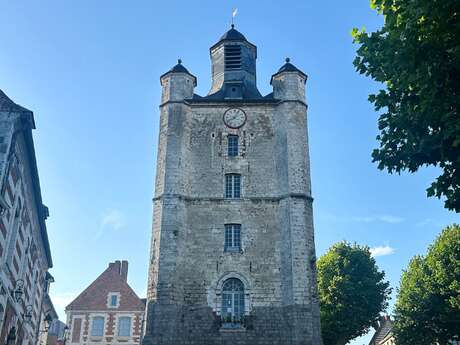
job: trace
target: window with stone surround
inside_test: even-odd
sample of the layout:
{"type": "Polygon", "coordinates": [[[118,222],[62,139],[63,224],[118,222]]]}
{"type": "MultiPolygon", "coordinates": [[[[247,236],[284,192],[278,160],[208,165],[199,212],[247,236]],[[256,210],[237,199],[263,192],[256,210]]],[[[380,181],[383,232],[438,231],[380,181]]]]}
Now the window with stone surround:
{"type": "Polygon", "coordinates": [[[224,250],[227,252],[239,252],[241,249],[241,224],[225,224],[225,241],[224,250]]]}
{"type": "Polygon", "coordinates": [[[240,198],[241,196],[241,175],[239,174],[226,174],[225,177],[225,198],[240,198]]]}
{"type": "Polygon", "coordinates": [[[229,157],[233,157],[238,156],[239,152],[239,139],[238,135],[228,135],[228,155],[229,157]]]}
{"type": "Polygon", "coordinates": [[[91,336],[98,337],[102,337],[104,334],[104,317],[100,316],[96,316],[92,318],[91,331],[91,336]]]}
{"type": "Polygon", "coordinates": [[[110,308],[117,308],[119,307],[120,293],[118,292],[111,292],[108,294],[107,301],[107,307],[110,308]]]}
{"type": "Polygon", "coordinates": [[[131,334],[131,317],[125,316],[121,317],[119,317],[118,322],[118,336],[125,337],[129,337],[131,334]]]}
{"type": "Polygon", "coordinates": [[[222,319],[224,327],[232,327],[235,325],[239,325],[243,323],[243,321],[245,310],[245,302],[244,285],[240,279],[234,278],[230,278],[225,281],[222,287],[222,319]]]}

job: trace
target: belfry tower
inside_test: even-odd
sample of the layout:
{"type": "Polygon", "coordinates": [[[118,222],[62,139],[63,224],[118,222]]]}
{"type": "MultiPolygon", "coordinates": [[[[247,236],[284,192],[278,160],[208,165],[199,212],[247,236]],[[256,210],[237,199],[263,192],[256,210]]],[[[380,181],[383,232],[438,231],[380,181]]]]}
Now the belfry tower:
{"type": "Polygon", "coordinates": [[[316,260],[315,253],[305,91],[306,75],[286,59],[286,63],[271,77],[272,93],[262,97],[256,86],[256,68],[257,48],[232,26],[210,50],[212,65],[212,85],[208,96],[198,96],[193,92],[198,80],[180,62],[161,77],[162,93],[157,169],[153,213],[153,224],[148,289],[148,305],[144,345],[215,345],[246,344],[321,345],[319,311],[316,282],[316,260]]]}

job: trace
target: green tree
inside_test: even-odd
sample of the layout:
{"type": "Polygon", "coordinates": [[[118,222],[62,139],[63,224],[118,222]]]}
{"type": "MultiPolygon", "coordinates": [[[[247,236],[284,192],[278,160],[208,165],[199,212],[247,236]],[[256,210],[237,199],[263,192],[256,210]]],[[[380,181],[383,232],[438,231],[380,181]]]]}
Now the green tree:
{"type": "Polygon", "coordinates": [[[372,152],[373,161],[378,163],[379,170],[387,169],[389,173],[405,171],[414,172],[423,166],[438,166],[442,172],[427,190],[427,195],[446,198],[445,207],[460,213],[460,14],[460,0],[371,0],[371,6],[384,16],[384,25],[380,30],[370,33],[355,28],[352,32],[354,42],[360,44],[354,64],[358,72],[384,84],[386,88],[369,96],[369,101],[374,104],[376,111],[382,111],[378,123],[380,133],[377,137],[380,147],[372,152]]]}
{"type": "Polygon", "coordinates": [[[343,345],[352,339],[366,333],[378,317],[380,312],[386,310],[388,297],[391,291],[388,282],[384,280],[385,275],[383,271],[379,271],[375,261],[372,257],[368,247],[362,247],[358,245],[343,242],[333,245],[318,261],[318,284],[321,320],[321,325],[324,345],[343,345]]]}
{"type": "Polygon", "coordinates": [[[459,339],[460,333],[460,228],[457,224],[446,228],[429,248],[426,256],[416,256],[411,260],[407,269],[402,275],[395,308],[395,320],[394,331],[397,345],[430,345],[434,344],[447,345],[450,340],[459,339]]]}

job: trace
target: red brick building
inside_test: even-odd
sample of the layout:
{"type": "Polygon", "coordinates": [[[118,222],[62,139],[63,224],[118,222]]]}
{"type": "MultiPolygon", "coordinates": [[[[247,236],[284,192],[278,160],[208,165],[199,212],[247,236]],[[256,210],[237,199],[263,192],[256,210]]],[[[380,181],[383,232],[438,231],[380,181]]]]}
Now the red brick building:
{"type": "Polygon", "coordinates": [[[142,331],[145,306],[145,300],[140,299],[127,283],[128,267],[128,261],[116,261],[109,264],[108,268],[72,302],[66,308],[68,332],[66,339],[66,345],[113,344],[136,345],[140,343],[142,331]]]}
{"type": "Polygon", "coordinates": [[[0,90],[0,344],[17,345],[35,345],[42,331],[43,320],[47,315],[44,307],[52,278],[47,270],[53,266],[45,221],[48,216],[48,207],[43,206],[32,132],[35,127],[34,116],[31,111],[16,104],[0,90]]]}

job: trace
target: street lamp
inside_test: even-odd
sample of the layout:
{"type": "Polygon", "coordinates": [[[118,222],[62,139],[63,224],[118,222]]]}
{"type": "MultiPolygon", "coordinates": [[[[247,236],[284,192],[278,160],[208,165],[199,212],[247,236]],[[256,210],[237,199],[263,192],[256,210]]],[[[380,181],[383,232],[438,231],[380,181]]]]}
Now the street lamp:
{"type": "Polygon", "coordinates": [[[63,345],[66,345],[67,336],[68,336],[69,327],[66,325],[64,328],[64,334],[63,341],[63,345]]]}
{"type": "Polygon", "coordinates": [[[16,341],[16,328],[13,326],[8,334],[7,339],[6,345],[14,345],[16,341]]]}
{"type": "Polygon", "coordinates": [[[52,318],[48,313],[44,320],[44,332],[48,332],[50,325],[53,319],[52,318]]]}
{"type": "Polygon", "coordinates": [[[32,305],[28,305],[27,307],[26,305],[26,309],[24,314],[24,318],[26,322],[31,322],[33,309],[32,305]]]}
{"type": "Polygon", "coordinates": [[[21,279],[20,279],[16,281],[16,286],[14,292],[14,298],[17,303],[18,303],[21,301],[24,291],[24,281],[21,279]]]}

